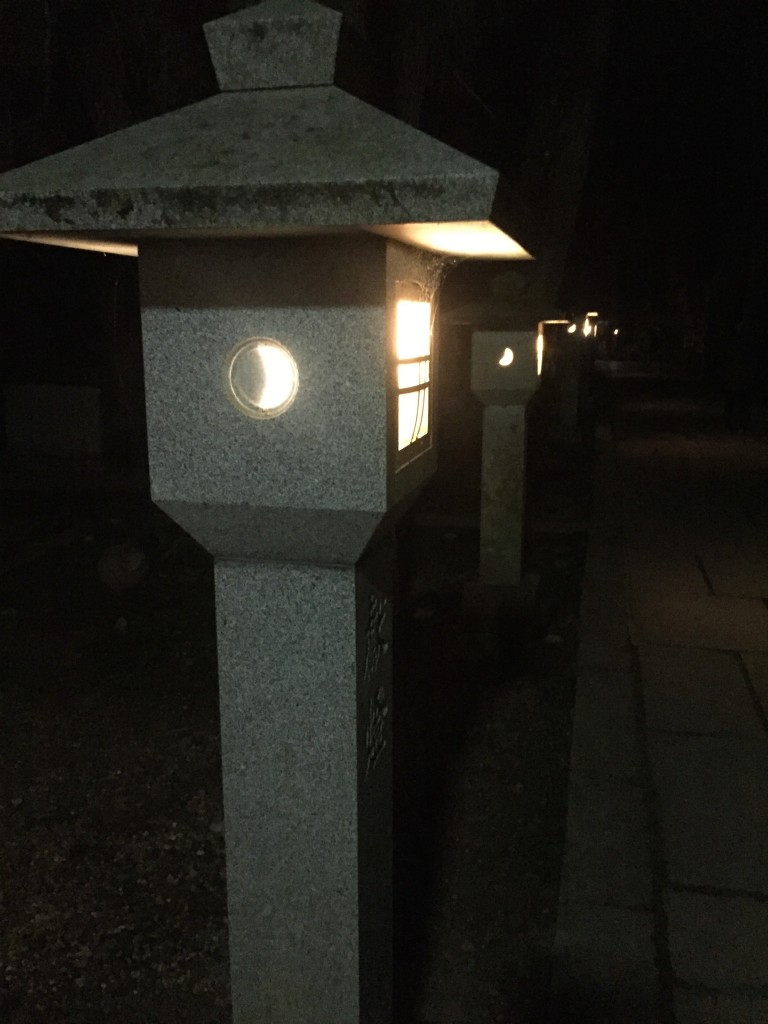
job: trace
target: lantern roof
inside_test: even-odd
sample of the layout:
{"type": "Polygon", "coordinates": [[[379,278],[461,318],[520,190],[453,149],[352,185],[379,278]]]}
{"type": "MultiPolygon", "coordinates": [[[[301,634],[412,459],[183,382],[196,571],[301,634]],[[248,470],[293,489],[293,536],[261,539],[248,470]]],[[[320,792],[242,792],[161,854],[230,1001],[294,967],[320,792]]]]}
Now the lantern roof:
{"type": "Polygon", "coordinates": [[[265,0],[260,4],[206,24],[205,33],[221,90],[220,94],[0,175],[0,233],[42,241],[130,252],[143,237],[237,236],[370,230],[439,252],[502,258],[529,258],[530,216],[496,171],[333,85],[342,15],[310,0],[265,0]]]}

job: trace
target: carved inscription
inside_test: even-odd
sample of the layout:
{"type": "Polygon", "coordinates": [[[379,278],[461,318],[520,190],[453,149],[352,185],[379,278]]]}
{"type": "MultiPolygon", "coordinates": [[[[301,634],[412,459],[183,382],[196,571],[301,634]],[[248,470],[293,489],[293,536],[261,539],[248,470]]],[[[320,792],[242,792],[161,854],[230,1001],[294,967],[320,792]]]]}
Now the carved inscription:
{"type": "Polygon", "coordinates": [[[368,697],[368,721],[366,731],[366,778],[374,770],[386,746],[386,735],[385,731],[386,719],[389,711],[385,687],[377,679],[382,659],[389,651],[389,643],[386,638],[387,617],[389,612],[389,604],[386,598],[370,594],[366,638],[366,650],[364,670],[364,684],[368,697]]]}

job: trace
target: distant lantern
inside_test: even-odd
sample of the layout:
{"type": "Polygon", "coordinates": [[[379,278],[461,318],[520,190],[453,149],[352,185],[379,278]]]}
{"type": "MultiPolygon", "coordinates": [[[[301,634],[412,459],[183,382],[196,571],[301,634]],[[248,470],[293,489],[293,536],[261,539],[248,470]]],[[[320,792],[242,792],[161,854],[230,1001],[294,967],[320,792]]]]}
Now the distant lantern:
{"type": "Polygon", "coordinates": [[[514,331],[504,332],[480,331],[472,334],[471,389],[487,405],[498,405],[503,406],[524,404],[538,387],[544,353],[544,338],[542,332],[526,331],[514,331]]]}

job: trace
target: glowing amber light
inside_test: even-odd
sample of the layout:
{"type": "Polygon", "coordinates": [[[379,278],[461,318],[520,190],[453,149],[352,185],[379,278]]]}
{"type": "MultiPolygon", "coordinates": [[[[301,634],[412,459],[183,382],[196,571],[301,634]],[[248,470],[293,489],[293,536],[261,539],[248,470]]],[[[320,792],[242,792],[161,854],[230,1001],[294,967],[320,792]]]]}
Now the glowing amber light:
{"type": "Polygon", "coordinates": [[[541,377],[543,363],[544,347],[544,339],[543,334],[539,333],[537,337],[536,344],[537,366],[537,375],[541,377]]]}
{"type": "Polygon", "coordinates": [[[415,223],[381,225],[370,228],[373,232],[433,251],[450,255],[492,259],[531,259],[530,253],[518,242],[489,221],[459,221],[453,222],[415,223]]]}
{"type": "Polygon", "coordinates": [[[398,452],[403,450],[428,434],[429,428],[431,329],[431,305],[429,301],[401,298],[396,302],[395,317],[395,350],[397,359],[398,415],[398,452]]]}
{"type": "Polygon", "coordinates": [[[571,324],[567,329],[568,333],[572,334],[576,332],[577,328],[576,324],[571,324]]]}
{"type": "Polygon", "coordinates": [[[504,351],[501,357],[498,362],[500,366],[505,367],[510,366],[514,359],[514,354],[513,350],[507,347],[504,351]]]}
{"type": "Polygon", "coordinates": [[[428,358],[430,354],[431,314],[431,305],[428,301],[405,299],[399,299],[396,308],[396,349],[398,360],[408,360],[416,358],[428,358]]]}

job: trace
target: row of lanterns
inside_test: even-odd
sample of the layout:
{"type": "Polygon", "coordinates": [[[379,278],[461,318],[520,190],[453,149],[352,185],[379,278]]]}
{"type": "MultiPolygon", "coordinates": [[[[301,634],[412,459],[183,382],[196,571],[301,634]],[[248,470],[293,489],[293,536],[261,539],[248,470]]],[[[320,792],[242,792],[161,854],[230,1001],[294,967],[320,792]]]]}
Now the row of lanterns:
{"type": "MultiPolygon", "coordinates": [[[[415,293],[414,289],[403,283],[395,305],[395,329],[394,346],[396,369],[398,452],[402,452],[428,436],[431,371],[432,303],[415,293]]],[[[238,344],[226,359],[225,378],[228,396],[238,410],[252,418],[265,419],[277,417],[289,409],[296,397],[299,385],[299,369],[293,356],[283,343],[271,338],[252,338],[238,344]]],[[[567,334],[577,334],[580,324],[564,319],[542,320],[535,342],[536,375],[541,376],[545,345],[544,330],[547,325],[567,325],[567,334]]],[[[602,322],[596,310],[585,313],[581,331],[584,337],[596,338],[602,322]]],[[[515,360],[515,350],[505,344],[497,355],[497,365],[504,370],[511,370],[515,360]]],[[[614,328],[613,335],[619,335],[619,328],[614,328]]]]}

